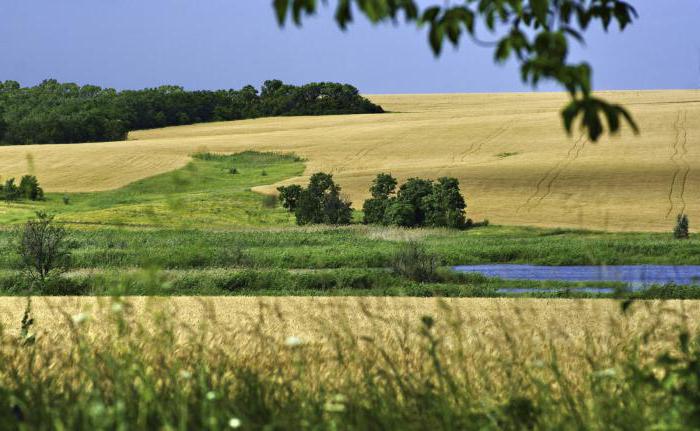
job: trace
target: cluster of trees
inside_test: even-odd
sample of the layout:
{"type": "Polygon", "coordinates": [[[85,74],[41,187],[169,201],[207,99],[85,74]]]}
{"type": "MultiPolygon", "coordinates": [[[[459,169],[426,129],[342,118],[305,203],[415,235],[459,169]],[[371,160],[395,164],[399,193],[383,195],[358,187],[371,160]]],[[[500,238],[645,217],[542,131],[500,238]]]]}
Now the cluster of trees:
{"type": "Polygon", "coordinates": [[[394,177],[385,173],[379,173],[370,188],[371,198],[365,201],[363,207],[365,223],[391,225],[407,227],[420,227],[424,226],[458,228],[465,228],[469,222],[465,217],[466,203],[459,189],[459,183],[457,179],[448,177],[443,177],[434,182],[430,180],[418,178],[410,178],[396,190],[398,183],[394,177]]]}
{"type": "Polygon", "coordinates": [[[122,91],[90,85],[80,86],[73,83],[60,83],[55,80],[46,80],[34,87],[22,87],[15,81],[0,82],[0,144],[67,143],[124,140],[130,130],[143,129],[215,121],[223,121],[271,116],[346,114],[383,112],[381,107],[360,96],[356,88],[347,84],[329,83],[312,83],[300,86],[287,85],[278,80],[266,80],[260,91],[249,85],[239,90],[187,91],[177,86],[163,86],[156,88],[122,91]]]}
{"type": "Polygon", "coordinates": [[[280,201],[285,209],[294,213],[298,225],[315,224],[331,224],[335,225],[350,224],[352,217],[351,203],[340,196],[341,187],[334,182],[331,174],[320,172],[312,175],[309,182],[308,187],[304,188],[298,185],[283,186],[278,188],[280,201]]]}
{"type": "MultiPolygon", "coordinates": [[[[410,178],[397,189],[398,182],[391,174],[381,173],[373,181],[370,191],[372,197],[363,203],[364,223],[400,226],[405,227],[434,227],[467,228],[472,221],[465,218],[466,203],[460,191],[458,179],[443,176],[436,181],[418,178],[410,178]]],[[[340,196],[341,187],[334,182],[331,174],[320,172],[312,175],[307,188],[297,185],[284,186],[277,189],[282,206],[294,214],[298,225],[315,224],[349,224],[352,219],[351,203],[340,196]]]]}
{"type": "Polygon", "coordinates": [[[0,184],[0,198],[6,201],[11,201],[23,199],[30,200],[42,200],[44,197],[44,193],[36,177],[32,175],[24,175],[21,179],[19,184],[16,185],[15,178],[9,178],[4,184],[0,184]]]}

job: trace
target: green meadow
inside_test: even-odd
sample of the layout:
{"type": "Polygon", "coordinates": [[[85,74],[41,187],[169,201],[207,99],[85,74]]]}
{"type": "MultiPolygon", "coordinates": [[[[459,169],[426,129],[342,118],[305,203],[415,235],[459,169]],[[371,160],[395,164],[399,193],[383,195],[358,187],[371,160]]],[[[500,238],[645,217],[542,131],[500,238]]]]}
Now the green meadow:
{"type": "MultiPolygon", "coordinates": [[[[413,229],[355,224],[348,226],[295,226],[294,218],[271,197],[257,194],[251,188],[302,174],[304,162],[292,155],[246,152],[233,155],[195,154],[190,164],[178,170],[142,180],[120,189],[104,192],[63,194],[49,193],[44,201],[2,204],[4,228],[0,233],[0,285],[4,294],[24,294],[32,291],[22,282],[21,263],[14,247],[18,228],[38,210],[54,214],[56,221],[68,228],[72,251],[72,265],[69,272],[40,294],[85,294],[272,295],[502,296],[500,287],[540,289],[529,296],[600,296],[575,290],[602,283],[507,281],[453,273],[449,267],[461,264],[498,263],[524,263],[548,265],[700,264],[700,239],[695,236],[686,241],[675,241],[669,233],[610,233],[574,230],[497,226],[481,226],[465,230],[435,229],[413,229]],[[396,254],[409,244],[420,244],[435,260],[436,271],[431,280],[417,280],[391,271],[396,254]]],[[[674,297],[696,296],[692,288],[667,287],[662,295],[674,297]]],[[[615,288],[617,292],[603,296],[630,295],[621,284],[603,282],[602,286],[615,288]]]]}

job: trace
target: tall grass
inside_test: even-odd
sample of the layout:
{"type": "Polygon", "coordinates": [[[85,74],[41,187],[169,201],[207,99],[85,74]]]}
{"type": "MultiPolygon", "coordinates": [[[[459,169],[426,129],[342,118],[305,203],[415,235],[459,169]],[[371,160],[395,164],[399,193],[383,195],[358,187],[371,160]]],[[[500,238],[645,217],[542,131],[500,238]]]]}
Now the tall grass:
{"type": "Polygon", "coordinates": [[[96,303],[90,311],[69,301],[41,303],[35,299],[21,326],[18,318],[0,334],[0,428],[5,429],[303,429],[410,429],[519,429],[601,430],[606,429],[688,429],[700,427],[697,400],[699,393],[697,364],[700,359],[696,319],[700,310],[675,304],[651,303],[628,306],[624,315],[616,313],[613,304],[567,303],[555,311],[518,303],[477,304],[439,303],[417,309],[431,314],[420,315],[380,301],[360,302],[352,306],[338,302],[311,302],[282,305],[251,300],[222,318],[222,308],[211,302],[187,303],[187,310],[178,310],[175,302],[150,299],[127,301],[117,298],[96,303]],[[587,322],[572,320],[570,312],[577,311],[587,322]]]}

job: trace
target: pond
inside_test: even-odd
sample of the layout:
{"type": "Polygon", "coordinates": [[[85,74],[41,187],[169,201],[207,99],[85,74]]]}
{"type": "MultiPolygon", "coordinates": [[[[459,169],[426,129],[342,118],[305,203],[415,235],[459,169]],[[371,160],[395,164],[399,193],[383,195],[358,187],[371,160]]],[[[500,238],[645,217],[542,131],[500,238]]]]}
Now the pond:
{"type": "MultiPolygon", "coordinates": [[[[700,279],[700,265],[634,265],[612,266],[547,266],[508,264],[487,264],[485,265],[465,265],[453,267],[455,271],[479,273],[488,277],[495,277],[507,280],[535,280],[542,281],[546,280],[580,282],[624,282],[636,290],[653,284],[665,284],[690,285],[697,284],[700,279]]],[[[507,289],[509,293],[522,293],[512,291],[522,289],[507,289]]]]}

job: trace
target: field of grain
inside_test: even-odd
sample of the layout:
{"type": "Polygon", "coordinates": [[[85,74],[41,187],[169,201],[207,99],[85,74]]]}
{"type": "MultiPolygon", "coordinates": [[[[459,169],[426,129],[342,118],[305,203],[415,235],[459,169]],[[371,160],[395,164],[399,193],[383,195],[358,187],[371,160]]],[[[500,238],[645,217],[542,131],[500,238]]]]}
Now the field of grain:
{"type": "MultiPolygon", "coordinates": [[[[306,175],[321,170],[332,172],[356,206],[360,206],[374,174],[385,170],[403,179],[413,176],[436,178],[445,175],[458,177],[468,201],[468,216],[501,224],[576,227],[628,231],[670,231],[677,213],[687,212],[692,220],[700,218],[700,177],[695,169],[700,163],[700,91],[629,91],[604,93],[609,100],[628,106],[643,131],[639,137],[626,130],[619,136],[593,144],[576,132],[571,138],[564,133],[558,113],[566,99],[560,94],[467,94],[370,96],[391,113],[380,115],[269,118],[232,122],[203,124],[133,132],[128,142],[66,145],[0,147],[0,173],[4,177],[34,172],[48,191],[90,191],[117,188],[139,179],[184,166],[194,151],[236,152],[247,149],[295,153],[307,159],[306,175]]],[[[272,186],[259,188],[263,193],[275,190],[272,186]]],[[[285,182],[305,180],[298,177],[285,182]]]]}
{"type": "MultiPolygon", "coordinates": [[[[390,343],[404,328],[415,336],[424,316],[432,316],[446,336],[446,327],[458,322],[466,343],[483,343],[503,337],[505,330],[516,339],[521,348],[541,352],[549,348],[544,341],[551,341],[567,352],[585,348],[591,337],[601,344],[597,347],[603,350],[613,348],[615,343],[642,333],[653,328],[660,342],[674,343],[676,339],[668,338],[683,321],[695,330],[700,320],[700,302],[676,301],[647,301],[635,303],[627,314],[622,313],[620,300],[499,298],[440,298],[336,297],[288,297],[130,297],[117,301],[125,306],[121,310],[135,320],[143,323],[162,313],[174,327],[191,328],[209,325],[222,333],[250,333],[259,331],[282,345],[287,337],[299,337],[302,341],[319,345],[341,332],[347,331],[354,336],[372,336],[390,343]]],[[[113,313],[114,299],[109,297],[46,297],[36,296],[31,298],[35,332],[42,334],[60,334],[71,330],[70,322],[77,315],[84,315],[93,331],[109,329],[109,315],[113,313]]],[[[0,325],[9,333],[18,333],[27,298],[6,296],[0,300],[0,325]]],[[[497,344],[488,347],[493,352],[505,347],[497,344]]]]}
{"type": "Polygon", "coordinates": [[[700,340],[696,338],[699,304],[679,301],[633,303],[623,314],[620,301],[540,300],[297,298],[146,298],[34,297],[23,321],[26,299],[1,299],[0,364],[0,399],[7,408],[0,410],[2,429],[42,429],[47,422],[57,429],[225,429],[372,429],[490,429],[696,429],[696,368],[700,340]]]}

